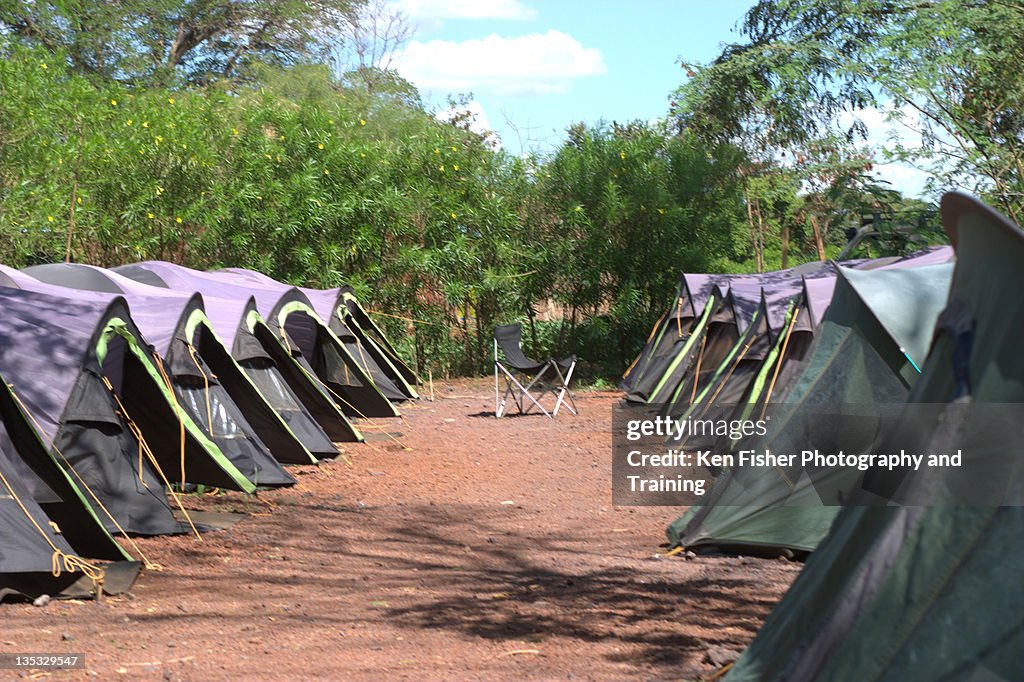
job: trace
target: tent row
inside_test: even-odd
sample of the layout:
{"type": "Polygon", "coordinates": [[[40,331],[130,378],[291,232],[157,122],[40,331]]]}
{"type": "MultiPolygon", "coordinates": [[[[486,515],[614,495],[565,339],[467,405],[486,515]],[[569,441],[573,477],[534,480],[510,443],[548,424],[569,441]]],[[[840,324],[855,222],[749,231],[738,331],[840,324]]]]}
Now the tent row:
{"type": "MultiPolygon", "coordinates": [[[[788,680],[1023,679],[1024,611],[1024,510],[1005,501],[1020,498],[1021,468],[1018,463],[1000,480],[973,482],[1004,493],[986,506],[955,501],[966,483],[958,468],[862,472],[804,467],[725,470],[702,502],[669,527],[669,539],[674,546],[754,553],[811,552],[803,570],[745,652],[726,675],[725,680],[788,680]]],[[[966,464],[1004,462],[1018,450],[1024,424],[1010,418],[993,431],[990,406],[1015,416],[1024,399],[1024,368],[1020,360],[1020,291],[1024,283],[1024,231],[970,196],[954,193],[942,197],[942,218],[955,253],[955,262],[936,263],[936,252],[899,261],[836,267],[833,291],[798,372],[771,396],[772,428],[753,442],[715,444],[722,449],[844,449],[849,453],[962,451],[966,464]],[[857,408],[890,405],[882,412],[857,408]],[[831,406],[851,408],[836,415],[831,406]]]]}
{"type": "Polygon", "coordinates": [[[82,594],[128,589],[140,567],[111,536],[135,537],[201,531],[180,505],[179,493],[205,486],[251,493],[296,483],[286,466],[308,464],[339,455],[335,443],[362,441],[358,418],[398,416],[397,404],[417,397],[415,376],[348,289],[301,290],[243,269],[205,273],[164,262],[145,262],[110,270],[79,264],[42,265],[20,270],[0,266],[0,371],[5,385],[0,397],[0,595],[82,594]]]}
{"type": "MultiPolygon", "coordinates": [[[[879,405],[902,403],[919,375],[938,316],[946,300],[953,268],[951,247],[932,247],[906,257],[805,265],[795,269],[752,275],[684,275],[674,309],[683,301],[706,300],[701,316],[691,315],[690,334],[678,335],[688,321],[669,315],[661,321],[660,349],[667,347],[666,335],[677,352],[658,370],[658,344],[650,343],[633,367],[662,371],[661,384],[672,370],[679,373],[670,403],[655,407],[681,419],[770,419],[767,433],[734,442],[727,438],[686,437],[671,445],[681,449],[711,449],[719,453],[737,453],[740,449],[789,453],[811,449],[867,452],[883,425],[882,415],[870,414],[879,405]],[[693,295],[704,289],[708,296],[693,295]]],[[[844,470],[743,466],[719,472],[701,504],[691,508],[667,528],[670,545],[695,550],[701,548],[748,553],[798,555],[813,551],[827,532],[845,496],[859,481],[844,470]]],[[[642,387],[650,379],[641,375],[633,385],[642,387]]],[[[626,399],[643,400],[635,389],[626,399]]]]}
{"type": "MultiPolygon", "coordinates": [[[[799,576],[726,680],[784,680],[1024,679],[1024,586],[1024,510],[1019,506],[963,506],[948,502],[947,494],[963,482],[954,468],[882,475],[843,507],[799,576]],[[935,499],[929,506],[875,505],[871,493],[889,487],[935,499]]],[[[965,458],[976,460],[1018,453],[1022,427],[1019,420],[993,434],[986,407],[1024,404],[1024,371],[1019,350],[1021,307],[1019,292],[1024,284],[1024,234],[1018,226],[966,195],[954,193],[943,197],[941,208],[945,228],[957,255],[948,295],[930,333],[928,356],[894,423],[877,437],[881,448],[898,445],[919,450],[962,449],[965,458]],[[936,405],[938,410],[921,410],[920,405],[936,405]]],[[[1018,476],[984,483],[998,487],[1021,486],[1018,476]]]]}
{"type": "MultiPolygon", "coordinates": [[[[837,266],[827,307],[799,359],[789,358],[782,374],[790,375],[779,384],[756,416],[771,415],[770,427],[764,436],[746,438],[740,443],[683,443],[687,446],[715,446],[722,451],[755,450],[787,453],[818,449],[827,453],[842,450],[851,455],[869,452],[886,416],[877,406],[902,403],[918,377],[931,339],[931,332],[947,297],[953,267],[951,263],[930,264],[932,252],[923,257],[912,257],[870,269],[837,266]]],[[[833,468],[809,469],[795,465],[791,469],[775,467],[739,467],[720,474],[699,507],[692,508],[668,528],[671,543],[691,548],[709,546],[741,552],[796,553],[812,551],[826,533],[846,493],[859,482],[847,470],[833,468]]]]}

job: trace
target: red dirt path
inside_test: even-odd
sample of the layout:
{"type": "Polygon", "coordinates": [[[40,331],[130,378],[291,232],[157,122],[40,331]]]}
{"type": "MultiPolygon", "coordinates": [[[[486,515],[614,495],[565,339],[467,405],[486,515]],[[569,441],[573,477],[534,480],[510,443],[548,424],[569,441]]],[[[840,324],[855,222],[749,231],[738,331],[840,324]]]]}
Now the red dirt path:
{"type": "Polygon", "coordinates": [[[252,512],[230,530],[207,534],[201,544],[191,537],[140,540],[142,550],[165,570],[144,573],[129,595],[93,602],[54,602],[41,608],[26,604],[1,605],[0,652],[72,652],[86,655],[86,670],[54,672],[54,679],[241,679],[600,679],[647,678],[698,679],[715,671],[708,649],[741,650],[800,569],[800,564],[777,560],[729,557],[666,558],[658,556],[666,527],[679,509],[612,507],[610,500],[610,411],[619,393],[581,394],[581,416],[492,418],[493,398],[485,381],[459,381],[437,389],[437,400],[403,406],[404,420],[376,420],[390,432],[400,431],[407,450],[386,439],[345,447],[353,466],[340,460],[298,470],[298,487],[262,494],[258,503],[230,493],[189,500],[196,509],[252,512]]]}

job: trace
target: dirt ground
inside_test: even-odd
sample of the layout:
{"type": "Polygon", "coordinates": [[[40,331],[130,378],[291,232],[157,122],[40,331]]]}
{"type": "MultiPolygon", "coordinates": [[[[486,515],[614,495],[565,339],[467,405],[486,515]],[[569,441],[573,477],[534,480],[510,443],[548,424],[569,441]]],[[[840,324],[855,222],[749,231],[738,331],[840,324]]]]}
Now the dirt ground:
{"type": "MultiPolygon", "coordinates": [[[[190,507],[248,514],[229,530],[206,534],[202,542],[188,536],[139,540],[143,552],[164,570],[144,572],[130,594],[93,601],[0,605],[0,653],[84,653],[85,670],[53,672],[53,678],[204,680],[241,679],[700,679],[748,642],[800,569],[800,564],[776,559],[701,556],[664,558],[664,529],[680,509],[610,505],[610,414],[619,393],[586,393],[579,395],[580,416],[493,418],[493,388],[479,379],[435,386],[436,400],[402,406],[403,418],[364,424],[369,443],[344,446],[352,466],[341,459],[295,470],[299,484],[291,489],[260,494],[257,502],[232,493],[189,498],[190,507]],[[382,428],[399,437],[405,448],[383,435],[382,428]]],[[[24,678],[51,674],[19,671],[24,678]]],[[[0,678],[20,673],[0,669],[0,678]]]]}

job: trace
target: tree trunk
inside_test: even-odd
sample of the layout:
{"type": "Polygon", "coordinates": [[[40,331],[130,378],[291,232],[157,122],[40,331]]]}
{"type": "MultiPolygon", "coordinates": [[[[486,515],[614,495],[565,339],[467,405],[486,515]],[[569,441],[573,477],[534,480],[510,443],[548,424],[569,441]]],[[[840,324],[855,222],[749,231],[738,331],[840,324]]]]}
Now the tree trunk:
{"type": "Polygon", "coordinates": [[[760,208],[760,203],[758,200],[756,208],[756,213],[758,225],[757,233],[758,243],[757,272],[764,272],[766,266],[765,257],[765,249],[764,230],[763,215],[760,208]]]}
{"type": "Polygon", "coordinates": [[[822,232],[820,228],[817,216],[812,212],[810,215],[810,220],[819,260],[823,262],[826,260],[825,247],[822,232]]]}
{"type": "Polygon", "coordinates": [[[750,231],[751,239],[755,254],[755,258],[758,265],[758,270],[761,271],[761,257],[759,249],[759,244],[757,236],[757,230],[754,219],[754,214],[752,201],[749,193],[749,189],[745,187],[744,192],[746,201],[748,224],[750,231]]]}
{"type": "Polygon", "coordinates": [[[790,228],[788,222],[785,221],[781,229],[781,268],[784,269],[788,268],[789,243],[790,241],[790,228]]]}

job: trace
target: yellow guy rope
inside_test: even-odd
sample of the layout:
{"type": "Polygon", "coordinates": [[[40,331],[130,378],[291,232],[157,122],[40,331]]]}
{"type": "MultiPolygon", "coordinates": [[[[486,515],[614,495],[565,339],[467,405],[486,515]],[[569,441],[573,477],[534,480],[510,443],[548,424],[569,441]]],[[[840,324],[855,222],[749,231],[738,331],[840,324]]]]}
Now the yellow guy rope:
{"type": "MultiPolygon", "coordinates": [[[[367,420],[370,419],[350,402],[341,396],[317,376],[307,371],[301,363],[298,363],[300,368],[305,374],[325,389],[335,398],[343,403],[351,409],[360,417],[367,420]]],[[[411,450],[406,445],[386,431],[384,427],[369,421],[367,425],[379,430],[404,449],[411,450]]],[[[292,349],[288,340],[288,336],[283,327],[280,327],[281,336],[289,353],[292,349]]],[[[364,443],[377,452],[381,452],[379,449],[364,441],[364,443]]]]}
{"type": "MultiPolygon", "coordinates": [[[[106,507],[84,479],[74,468],[70,462],[54,444],[51,448],[59,457],[100,509],[110,520],[118,531],[129,543],[138,554],[148,570],[162,571],[162,566],[150,561],[113,515],[106,507]]],[[[12,385],[8,384],[11,393],[23,412],[33,423],[39,434],[44,432],[40,424],[17,394],[12,385]]]]}
{"type": "Polygon", "coordinates": [[[200,364],[197,357],[195,348],[190,344],[186,344],[191,358],[203,378],[204,384],[205,399],[208,421],[208,427],[211,435],[213,435],[214,427],[209,389],[210,385],[208,376],[200,364]]]}
{"type": "Polygon", "coordinates": [[[202,538],[187,511],[182,504],[179,493],[175,491],[163,471],[145,439],[139,426],[132,420],[119,396],[114,391],[112,386],[106,376],[102,376],[103,381],[116,402],[127,424],[150,462],[163,481],[169,493],[188,523],[198,540],[202,543],[202,538]]]}
{"type": "Polygon", "coordinates": [[[750,340],[739,355],[719,384],[717,388],[703,409],[700,416],[703,417],[714,402],[732,374],[756,340],[756,334],[750,340]]]}
{"type": "Polygon", "coordinates": [[[103,569],[76,555],[68,554],[59,549],[29,511],[5,476],[0,471],[0,480],[8,490],[12,498],[18,505],[29,520],[53,551],[51,569],[53,577],[59,577],[63,571],[70,572],[80,571],[92,580],[97,589],[97,593],[101,590],[104,576],[103,569]]]}
{"type": "Polygon", "coordinates": [[[780,352],[778,359],[763,405],[760,417],[763,420],[777,379],[783,362],[790,338],[796,323],[800,310],[800,306],[796,306],[780,352]]]}
{"type": "Polygon", "coordinates": [[[681,320],[682,318],[682,310],[683,300],[681,296],[678,299],[676,319],[677,323],[677,337],[682,338],[683,336],[681,320]]]}
{"type": "MultiPolygon", "coordinates": [[[[164,368],[163,363],[158,354],[153,353],[152,356],[159,371],[161,376],[165,382],[177,418],[179,422],[180,458],[181,487],[184,489],[186,482],[186,441],[184,417],[184,411],[178,403],[172,384],[164,368]]],[[[117,398],[108,382],[107,382],[111,392],[117,398]]],[[[120,404],[119,397],[117,402],[120,404]]]]}
{"type": "Polygon", "coordinates": [[[700,370],[708,335],[705,329],[702,339],[694,375],[693,384],[689,404],[692,406],[695,399],[699,381],[700,370]]]}

